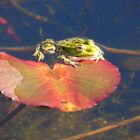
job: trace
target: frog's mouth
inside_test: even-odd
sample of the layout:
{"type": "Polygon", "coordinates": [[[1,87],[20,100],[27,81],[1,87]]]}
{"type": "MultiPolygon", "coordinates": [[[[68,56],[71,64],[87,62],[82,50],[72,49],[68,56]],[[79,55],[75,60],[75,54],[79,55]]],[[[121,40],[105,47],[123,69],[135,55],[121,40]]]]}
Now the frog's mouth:
{"type": "Polygon", "coordinates": [[[80,56],[77,57],[73,56],[69,56],[69,58],[73,61],[78,61],[89,60],[93,60],[97,61],[101,59],[102,60],[106,59],[103,57],[103,52],[101,50],[97,50],[99,51],[95,51],[97,52],[90,56],[86,56],[78,57],[80,56]]]}

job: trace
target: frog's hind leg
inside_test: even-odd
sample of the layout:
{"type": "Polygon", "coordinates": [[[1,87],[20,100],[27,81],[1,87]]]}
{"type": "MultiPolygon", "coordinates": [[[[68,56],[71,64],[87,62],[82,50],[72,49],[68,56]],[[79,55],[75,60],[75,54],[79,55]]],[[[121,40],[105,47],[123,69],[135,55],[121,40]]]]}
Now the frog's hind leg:
{"type": "Polygon", "coordinates": [[[36,49],[33,55],[34,56],[36,57],[38,61],[43,60],[45,57],[43,53],[42,53],[40,49],[42,49],[40,47],[40,43],[39,45],[37,45],[36,49]]]}

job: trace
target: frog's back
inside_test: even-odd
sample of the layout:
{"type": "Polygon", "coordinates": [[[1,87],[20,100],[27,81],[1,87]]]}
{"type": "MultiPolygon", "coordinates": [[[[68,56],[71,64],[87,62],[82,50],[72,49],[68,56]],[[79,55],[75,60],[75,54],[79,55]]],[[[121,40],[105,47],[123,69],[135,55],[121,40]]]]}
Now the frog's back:
{"type": "Polygon", "coordinates": [[[75,37],[73,38],[68,38],[64,40],[56,41],[56,45],[60,47],[69,48],[74,48],[78,46],[79,46],[85,42],[85,40],[81,38],[75,37]]]}

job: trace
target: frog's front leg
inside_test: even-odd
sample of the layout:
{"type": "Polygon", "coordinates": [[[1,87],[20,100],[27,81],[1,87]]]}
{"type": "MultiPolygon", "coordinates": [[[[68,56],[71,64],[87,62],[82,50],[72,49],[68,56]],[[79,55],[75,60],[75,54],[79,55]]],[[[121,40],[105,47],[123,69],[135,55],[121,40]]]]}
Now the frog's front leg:
{"type": "Polygon", "coordinates": [[[60,55],[56,58],[59,60],[62,60],[64,64],[70,65],[74,67],[78,67],[76,66],[81,65],[79,62],[75,62],[68,58],[64,55],[60,55]]]}
{"type": "Polygon", "coordinates": [[[37,57],[38,62],[39,61],[44,59],[45,57],[45,56],[40,49],[42,49],[40,47],[40,43],[39,45],[37,45],[35,52],[33,55],[33,56],[37,57]]]}

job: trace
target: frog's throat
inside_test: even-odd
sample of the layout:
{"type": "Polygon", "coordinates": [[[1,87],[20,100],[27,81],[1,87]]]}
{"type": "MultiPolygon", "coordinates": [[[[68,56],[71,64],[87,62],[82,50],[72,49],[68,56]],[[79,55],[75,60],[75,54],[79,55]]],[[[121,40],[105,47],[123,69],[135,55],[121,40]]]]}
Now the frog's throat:
{"type": "Polygon", "coordinates": [[[103,56],[103,52],[102,51],[98,51],[97,53],[91,56],[78,57],[72,56],[67,56],[73,61],[77,61],[90,60],[97,60],[95,61],[101,60],[105,60],[105,58],[103,56]]]}

